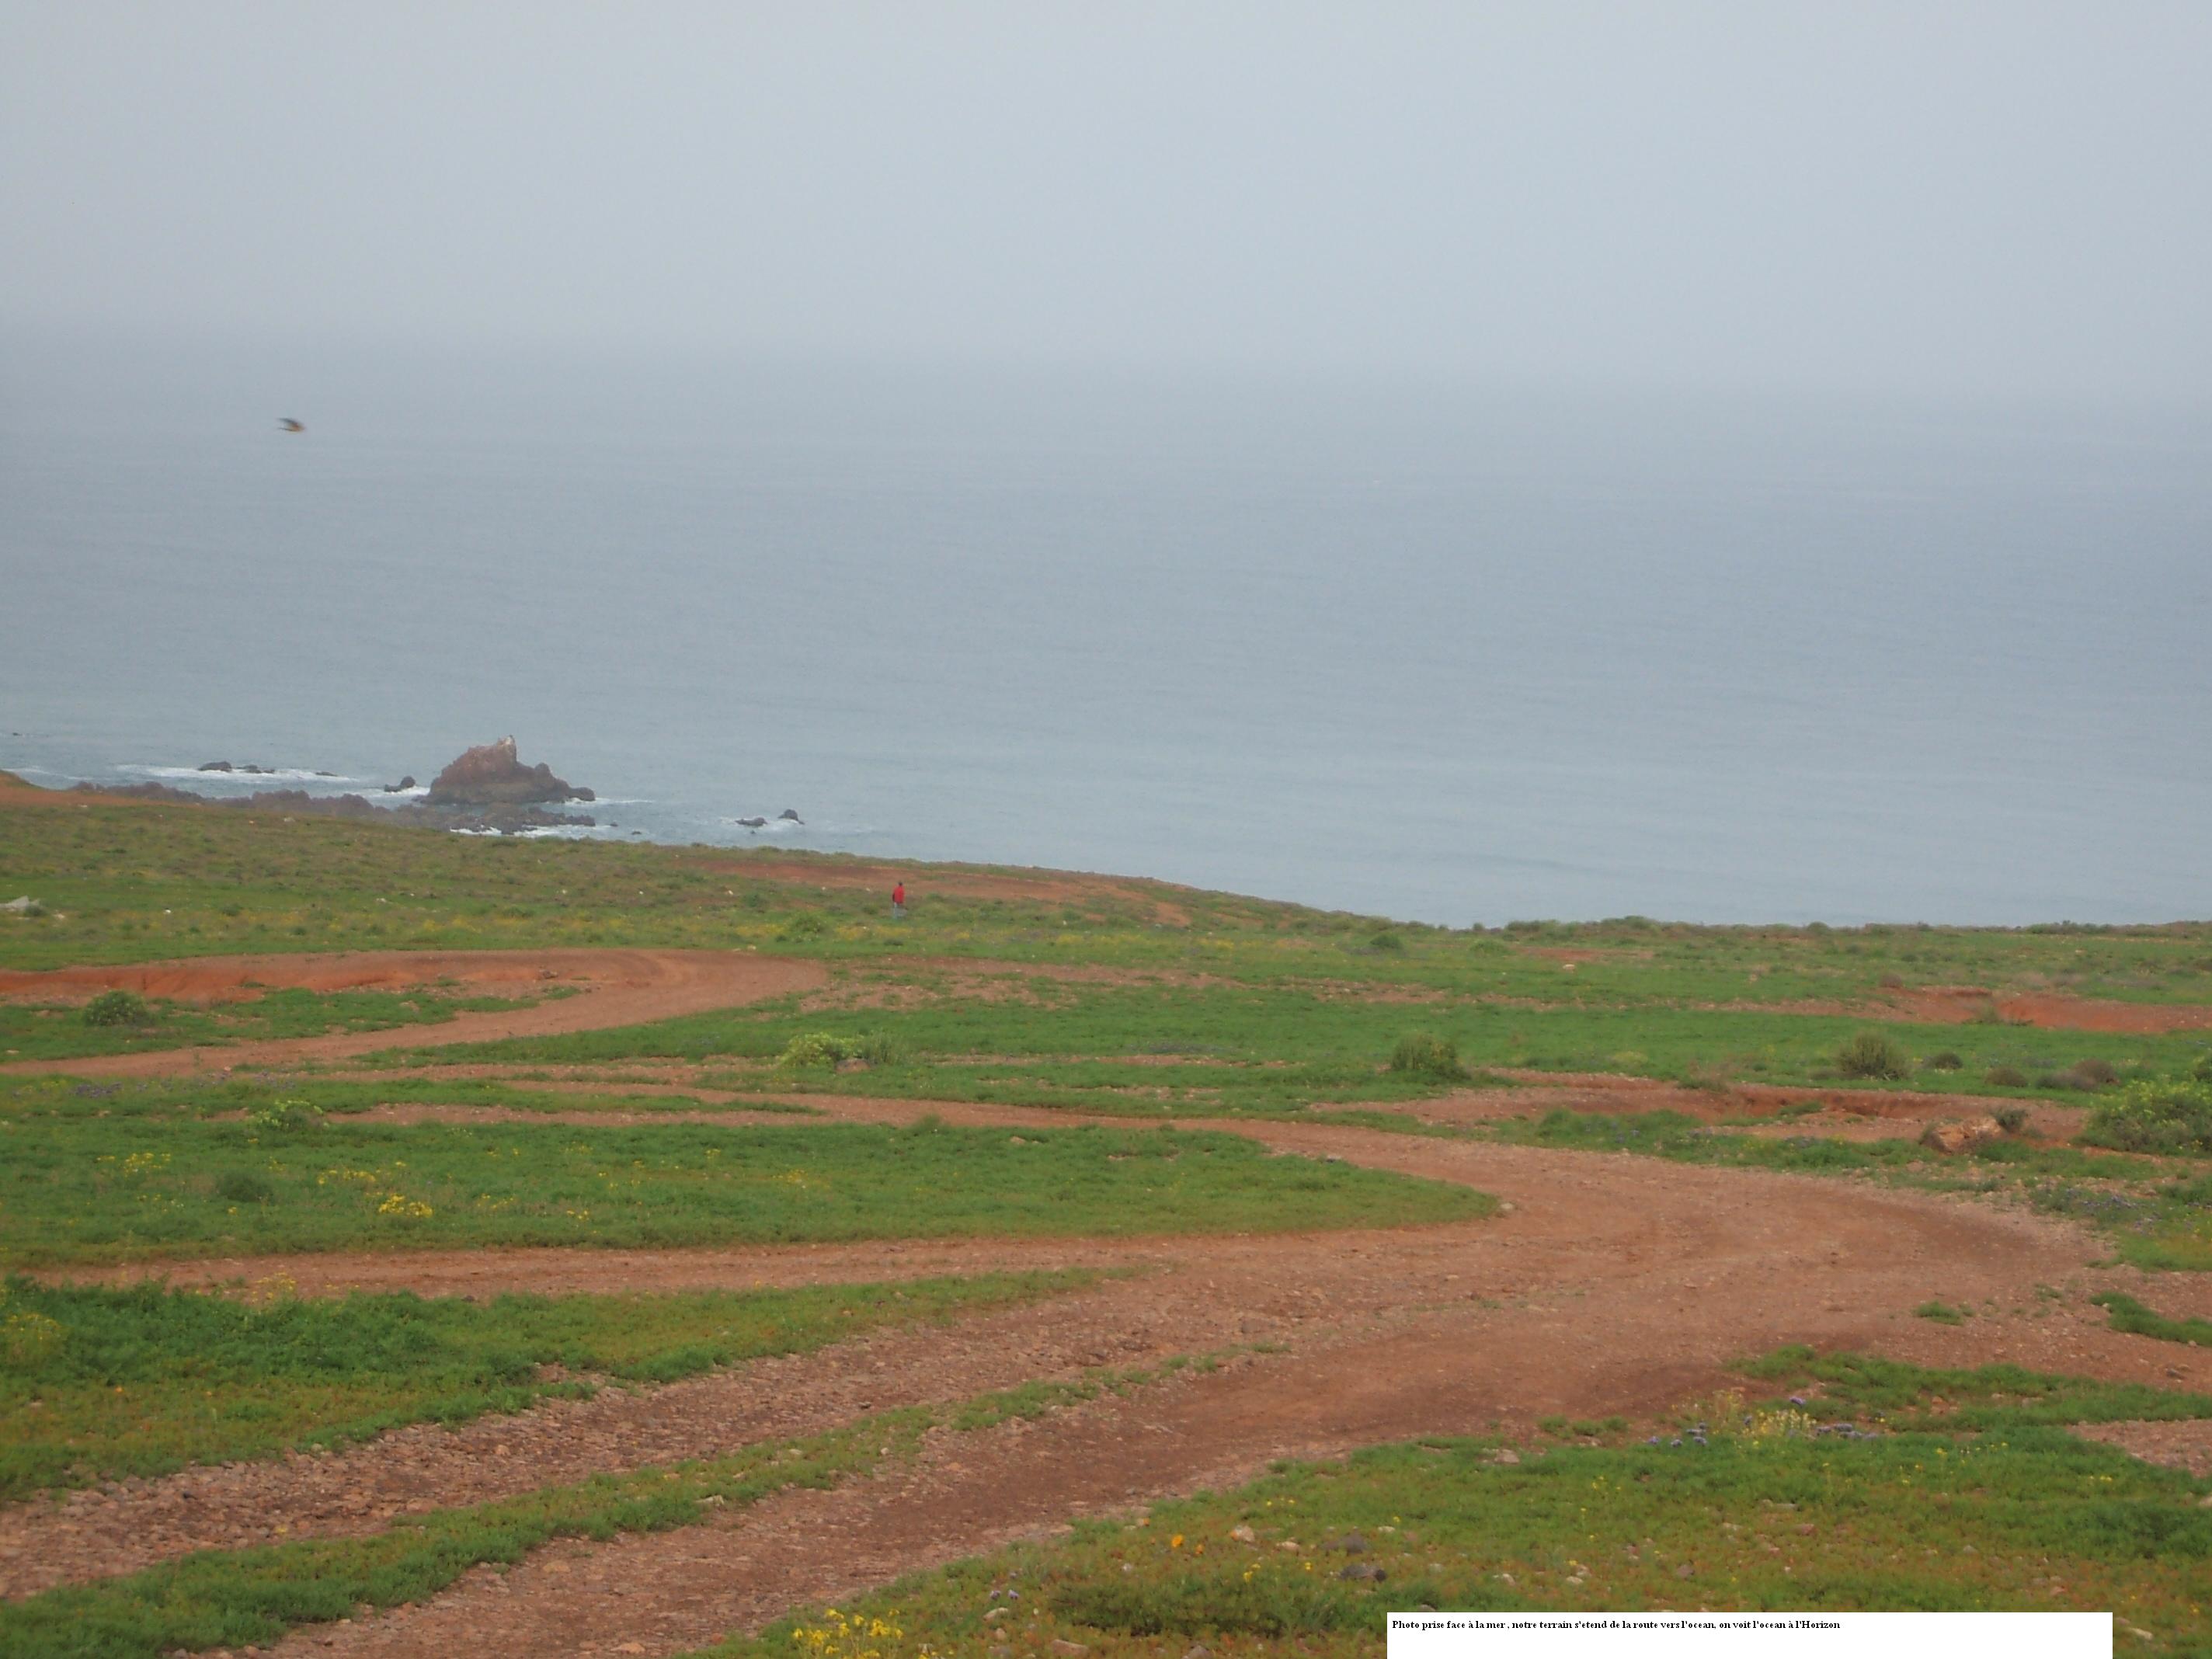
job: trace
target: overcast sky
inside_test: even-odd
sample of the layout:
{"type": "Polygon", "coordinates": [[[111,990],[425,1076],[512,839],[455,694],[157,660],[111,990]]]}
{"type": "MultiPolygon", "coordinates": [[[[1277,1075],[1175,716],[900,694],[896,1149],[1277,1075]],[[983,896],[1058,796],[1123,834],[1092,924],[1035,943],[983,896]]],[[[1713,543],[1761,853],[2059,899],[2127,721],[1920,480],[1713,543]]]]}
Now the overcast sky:
{"type": "Polygon", "coordinates": [[[0,328],[237,332],[400,342],[939,362],[1261,367],[1492,381],[2212,398],[2212,3],[1582,3],[1093,4],[556,3],[0,0],[0,328]]]}

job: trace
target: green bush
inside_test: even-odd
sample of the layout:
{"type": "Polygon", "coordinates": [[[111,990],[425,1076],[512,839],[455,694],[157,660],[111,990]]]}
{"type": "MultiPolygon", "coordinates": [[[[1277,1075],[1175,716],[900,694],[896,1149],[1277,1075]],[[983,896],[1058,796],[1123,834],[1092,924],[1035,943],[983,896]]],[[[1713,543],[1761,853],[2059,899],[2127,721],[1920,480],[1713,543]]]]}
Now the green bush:
{"type": "Polygon", "coordinates": [[[104,993],[92,1000],[84,1008],[82,1017],[84,1024],[95,1027],[112,1027],[149,1024],[155,1020],[154,1012],[144,999],[129,991],[117,989],[104,993]]]}
{"type": "Polygon", "coordinates": [[[1424,1034],[1414,1034],[1401,1037],[1395,1047],[1388,1069],[1397,1075],[1430,1081],[1463,1081],[1468,1075],[1459,1057],[1455,1042],[1424,1034]]]}
{"type": "Polygon", "coordinates": [[[1843,1077],[1899,1080],[1909,1076],[1914,1066],[1911,1056],[1886,1033],[1868,1030],[1852,1036],[1838,1049],[1834,1063],[1843,1077]]]}
{"type": "Polygon", "coordinates": [[[1402,953],[1406,948],[1403,939],[1395,932],[1384,928],[1371,936],[1368,942],[1370,950],[1380,953],[1402,953]]]}
{"type": "Polygon", "coordinates": [[[1965,1061],[1956,1052],[1946,1050],[1929,1057],[1922,1062],[1923,1069],[1933,1071],[1953,1072],[1962,1070],[1965,1061]]]}
{"type": "Polygon", "coordinates": [[[248,1171],[232,1170],[225,1172],[217,1178],[215,1188],[217,1196],[229,1203],[265,1204],[274,1200],[276,1192],[269,1182],[248,1171]]]}
{"type": "Polygon", "coordinates": [[[2100,1058],[2087,1058],[2077,1061],[2069,1070],[2077,1080],[2076,1086],[2087,1089],[2103,1088],[2117,1082],[2118,1074],[2115,1067],[2109,1062],[2100,1058]]]}
{"type": "Polygon", "coordinates": [[[2099,1102],[2081,1136],[2084,1141],[2119,1150],[2148,1152],[2212,1152],[2212,1084],[2189,1079],[2142,1079],[2119,1085],[2099,1102]]]}
{"type": "Polygon", "coordinates": [[[895,1039],[878,1033],[850,1038],[829,1032],[804,1033],[792,1039],[777,1060],[779,1070],[830,1069],[851,1060],[874,1066],[896,1064],[903,1054],[895,1039]]]}
{"type": "Polygon", "coordinates": [[[297,1097],[278,1097],[248,1108],[245,1114],[246,1122],[258,1129],[276,1132],[283,1132],[319,1125],[325,1120],[323,1111],[307,1100],[297,1097]]]}
{"type": "Polygon", "coordinates": [[[2029,1080],[2025,1073],[2016,1067],[2009,1065],[2001,1064],[1991,1066],[1985,1073],[1984,1080],[1988,1086],[2013,1088],[2026,1087],[2029,1080]]]}
{"type": "Polygon", "coordinates": [[[816,911],[802,911],[791,917],[779,932],[778,939],[786,942],[806,942],[819,939],[830,933],[830,923],[825,916],[816,911]]]}
{"type": "Polygon", "coordinates": [[[1997,1109],[1991,1114],[2002,1130],[2009,1134],[2019,1134],[2025,1127],[2028,1116],[2027,1109],[2018,1105],[2007,1105],[1997,1109]]]}

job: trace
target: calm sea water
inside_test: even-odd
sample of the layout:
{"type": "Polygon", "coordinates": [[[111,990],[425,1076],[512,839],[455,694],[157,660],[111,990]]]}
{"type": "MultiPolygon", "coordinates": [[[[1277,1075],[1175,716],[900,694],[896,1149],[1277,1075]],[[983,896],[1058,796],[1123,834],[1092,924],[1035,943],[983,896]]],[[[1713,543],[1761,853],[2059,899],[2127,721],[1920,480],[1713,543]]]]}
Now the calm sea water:
{"type": "Polygon", "coordinates": [[[744,842],[736,817],[798,809],[791,846],[1116,871],[1448,924],[1637,914],[1700,921],[2139,921],[2212,916],[2212,427],[2167,415],[1463,395],[1297,386],[536,368],[81,366],[63,355],[19,377],[0,406],[0,763],[43,782],[164,777],[214,757],[340,775],[327,789],[428,776],[465,745],[513,732],[525,756],[599,791],[606,836],[744,842]]]}

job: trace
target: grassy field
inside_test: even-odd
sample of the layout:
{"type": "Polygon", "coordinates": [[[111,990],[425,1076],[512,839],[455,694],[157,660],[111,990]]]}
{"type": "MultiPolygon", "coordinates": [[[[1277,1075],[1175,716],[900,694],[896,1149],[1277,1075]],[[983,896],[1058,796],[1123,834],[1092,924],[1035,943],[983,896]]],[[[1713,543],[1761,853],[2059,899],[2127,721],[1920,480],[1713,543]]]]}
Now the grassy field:
{"type": "Polygon", "coordinates": [[[852,1659],[871,1646],[884,1656],[1046,1652],[1053,1640],[1080,1643],[1093,1655],[1175,1658],[1196,1643],[1215,1652],[1370,1656],[1390,1609],[2109,1609],[2172,1651],[2201,1651],[2212,1637],[2205,1610],[2212,1516],[2200,1503],[2212,1484],[2148,1465],[2051,1425],[2139,1418],[2212,1416],[2212,1398],[1991,1369],[1948,1373],[1795,1351],[1755,1368],[1782,1390],[1747,1403],[1741,1393],[1692,1404],[1656,1434],[1600,1430],[1585,1443],[1522,1448],[1503,1462],[1492,1441],[1443,1440],[1382,1448],[1337,1462],[1286,1465],[1252,1486],[1157,1507],[1137,1520],[1081,1522],[1066,1540],[1018,1546],[784,1620],[759,1637],[713,1648],[714,1659],[784,1659],[795,1651],[852,1659]]]}
{"type": "MultiPolygon", "coordinates": [[[[1398,1040],[1416,1033],[1453,1044],[1478,1083],[1489,1068],[1626,1073],[1692,1081],[1914,1088],[2025,1098],[2081,1097],[2074,1080],[2038,1082],[2091,1060],[2122,1076],[2185,1075],[2206,1049],[2203,1033],[2132,1036],[1990,1025],[1893,1025],[1883,1029],[1913,1062],[1903,1078],[1848,1078],[1837,1067],[1838,1051],[1868,1024],[1847,1017],[1662,1006],[1517,1008],[1452,1000],[1410,1003],[1351,988],[1271,981],[1102,987],[1006,975],[994,1000],[948,991],[919,1006],[820,1009],[792,999],[641,1026],[448,1047],[445,1058],[532,1065],[605,1064],[643,1059],[770,1061],[807,1031],[885,1039],[902,1060],[848,1083],[814,1079],[816,1086],[930,1097],[1062,1104],[1121,1093],[1146,1101],[1261,1111],[1284,1103],[1402,1100],[1438,1091],[1436,1081],[1392,1077],[1383,1068],[1398,1040]],[[1990,1084],[1987,1073],[1998,1066],[2016,1068],[2021,1082],[1990,1084]]],[[[733,1071],[730,1086],[784,1087],[787,1079],[733,1071]]],[[[908,994],[932,998],[927,975],[908,994]]]]}
{"type": "Polygon", "coordinates": [[[937,1323],[1061,1292],[1096,1279],[1079,1270],[753,1291],[620,1296],[500,1297],[485,1304],[395,1293],[307,1301],[262,1286],[248,1300],[150,1285],[118,1289],[44,1286],[17,1276],[0,1285],[0,1501],[15,1501],[38,1490],[350,1443],[413,1421],[459,1422],[486,1413],[515,1412],[547,1395],[586,1396],[604,1381],[666,1382],[760,1356],[804,1352],[887,1325],[937,1323]]]}
{"type": "Polygon", "coordinates": [[[1274,1158],[1243,1138],[1157,1129],[1065,1128],[1018,1135],[926,1122],[904,1129],[838,1123],[769,1127],[683,1124],[581,1128],[563,1124],[369,1124],[335,1117],[280,1129],[196,1116],[189,1091],[182,1102],[123,1115],[92,1115],[71,1103],[35,1106],[0,1116],[0,1265],[13,1267],[286,1251],[528,1245],[673,1246],[920,1237],[1219,1233],[1423,1223],[1482,1216],[1492,1201],[1465,1188],[1302,1158],[1274,1158]]]}
{"type": "MultiPolygon", "coordinates": [[[[77,1058],[191,1046],[219,1047],[248,1041],[318,1036],[334,1031],[364,1031],[444,1023],[460,1012],[503,1011],[529,1006],[539,1000],[454,995],[430,988],[410,994],[362,991],[319,994],[295,987],[269,990],[253,1000],[203,1007],[165,999],[137,1000],[137,1010],[106,1024],[88,1018],[88,1007],[79,1005],[0,1003],[0,1054],[15,1060],[63,1063],[77,1058]]],[[[574,994],[573,988],[562,987],[552,994],[574,994]]]]}
{"type": "MultiPolygon", "coordinates": [[[[1488,1214],[1480,1194],[1169,1125],[1194,1116],[1367,1125],[1549,1149],[1967,1194],[2089,1223],[2115,1257],[2148,1268],[2212,1270],[2212,1030],[2162,1036],[2009,1024],[2002,998],[2049,993],[2136,1006],[2212,1006],[2212,928],[1701,928],[1628,918],[1498,928],[1388,923],[1154,883],[902,866],[913,913],[893,924],[885,872],[847,859],[710,848],[463,838],[382,825],[88,800],[0,811],[0,899],[24,892],[46,914],[0,915],[0,968],[39,968],[246,952],[638,945],[755,950],[820,959],[826,988],[647,1026],[429,1048],[421,1028],[463,1008],[517,1006],[423,994],[271,992],[256,1002],[155,1005],[112,1025],[71,1005],[0,1004],[0,1055],[54,1074],[0,1077],[0,1267],[327,1250],[605,1247],[1283,1231],[1444,1223],[1488,1214]],[[1528,1112],[1504,1120],[1423,1123],[1407,1108],[1510,1073],[1605,1073],[1694,1086],[1701,1118],[1753,1109],[1733,1085],[1921,1091],[2094,1109],[2079,1140],[2032,1139],[2024,1112],[2009,1133],[1962,1156],[1917,1145],[1707,1121],[1681,1112],[1528,1112]],[[76,1080],[70,1063],[106,1054],[333,1031],[390,1030],[375,1079],[307,1067],[263,1077],[76,1080]],[[820,1121],[840,1095],[1069,1109],[1129,1120],[1124,1127],[899,1128],[820,1121]],[[693,1111],[725,1092],[771,1122],[554,1122],[545,1114],[693,1111]],[[385,1104],[496,1108],[513,1121],[400,1122],[368,1110],[385,1104]]],[[[1470,1607],[2116,1607],[2158,1650],[2208,1650],[2205,1484],[2067,1433],[2065,1425],[2212,1414],[2212,1399],[2004,1370],[1936,1372],[1792,1351],[1746,1369],[1752,1402],[1708,1400],[1677,1423],[1552,1423],[1553,1437],[1501,1462],[1489,1442],[1418,1442],[1161,1508],[1145,1522],[1085,1522],[1069,1538],[998,1552],[717,1651],[801,1659],[1043,1658],[1054,1639],[1176,1659],[1291,1644],[1309,1656],[1373,1651],[1382,1611],[1426,1603],[1470,1607]]],[[[50,1289],[17,1277],[0,1299],[0,1497],[294,1447],[333,1446],[404,1422],[464,1419],[618,1379],[634,1386],[757,1356],[804,1352],[856,1331],[962,1316],[1068,1290],[1081,1275],[999,1276],[803,1292],[506,1299],[480,1307],[400,1295],[304,1302],[272,1282],[245,1296],[50,1289]]],[[[707,1463],[634,1470],[361,1536],[201,1554],[0,1607],[0,1654],[101,1656],[264,1644],[298,1625],[392,1607],[551,1540],[685,1526],[791,1486],[854,1480],[923,1455],[924,1441],[1149,1386],[1174,1367],[1039,1378],[993,1395],[927,1410],[876,1414],[803,1442],[747,1447],[707,1463]]],[[[2186,1364],[2212,1326],[2128,1297],[2100,1299],[2113,1329],[2186,1364]]],[[[1928,1301],[1919,1336],[1971,1343],[1987,1308],[1928,1301]]]]}
{"type": "Polygon", "coordinates": [[[976,871],[908,869],[913,915],[893,927],[881,892],[836,884],[853,861],[830,856],[738,849],[465,838],[376,824],[87,800],[64,807],[12,812],[0,855],[0,887],[35,896],[57,915],[0,920],[0,966],[35,967],[236,952],[374,948],[639,945],[775,949],[854,962],[890,952],[1200,970],[1241,981],[1334,979],[1588,1007],[1863,1000],[1895,984],[1976,984],[1995,991],[2051,989],[2148,1003],[2212,1001],[2212,923],[2136,928],[1699,928],[1626,918],[1592,924],[1524,923],[1485,932],[1393,923],[1139,881],[1090,884],[1076,897],[974,897],[932,889],[976,871]],[[789,876],[819,868],[823,885],[789,876]]]}
{"type": "Polygon", "coordinates": [[[817,1489],[911,1463],[933,1427],[968,1434],[1016,1419],[1036,1419],[1106,1391],[1127,1395],[1180,1372],[1212,1370],[1217,1355],[1176,1357],[1149,1370],[1097,1370],[1076,1383],[994,1393],[946,1407],[912,1407],[868,1414],[842,1428],[804,1439],[756,1444],[727,1456],[544,1488],[519,1498],[424,1514],[372,1536],[298,1541],[257,1549],[204,1551],[149,1570],[0,1604],[0,1659],[154,1659],[172,1652],[269,1643],[289,1629],[424,1600],[481,1563],[513,1563],[556,1538],[601,1539],[688,1527],[791,1488],[817,1489]]]}

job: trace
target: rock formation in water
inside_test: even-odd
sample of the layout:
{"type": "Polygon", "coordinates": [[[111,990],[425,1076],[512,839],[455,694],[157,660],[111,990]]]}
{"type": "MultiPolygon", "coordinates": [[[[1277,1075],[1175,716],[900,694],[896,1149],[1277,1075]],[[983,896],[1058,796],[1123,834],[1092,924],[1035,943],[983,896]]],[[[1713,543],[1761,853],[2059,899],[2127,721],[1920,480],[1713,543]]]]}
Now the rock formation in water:
{"type": "Polygon", "coordinates": [[[514,738],[507,737],[489,744],[471,748],[436,775],[422,803],[432,807],[501,807],[594,799],[592,790],[574,787],[554,775],[544,763],[526,769],[519,762],[514,738]]]}

